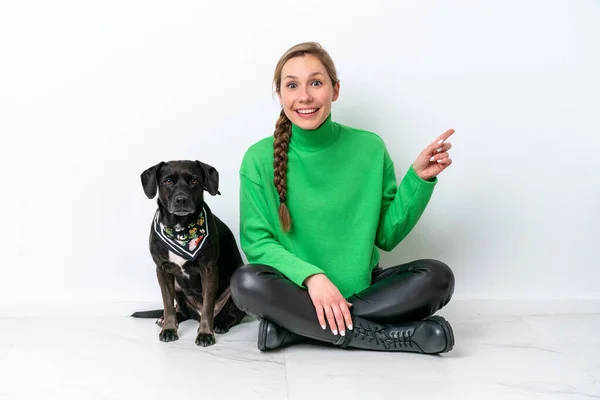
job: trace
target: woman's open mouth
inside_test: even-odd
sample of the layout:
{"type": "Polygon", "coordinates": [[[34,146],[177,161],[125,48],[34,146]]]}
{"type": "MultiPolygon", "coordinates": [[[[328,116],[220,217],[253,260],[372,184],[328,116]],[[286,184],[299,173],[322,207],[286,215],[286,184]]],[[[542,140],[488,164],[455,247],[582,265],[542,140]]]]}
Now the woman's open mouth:
{"type": "Polygon", "coordinates": [[[295,110],[297,114],[301,117],[306,118],[312,117],[313,116],[318,112],[319,108],[309,108],[305,109],[299,109],[295,110]]]}

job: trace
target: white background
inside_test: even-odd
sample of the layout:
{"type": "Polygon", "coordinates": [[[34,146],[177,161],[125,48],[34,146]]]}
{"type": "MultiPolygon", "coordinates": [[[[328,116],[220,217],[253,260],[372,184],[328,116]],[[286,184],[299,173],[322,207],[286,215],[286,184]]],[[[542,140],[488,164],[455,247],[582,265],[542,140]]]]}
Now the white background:
{"type": "MultiPolygon", "coordinates": [[[[385,267],[417,258],[437,258],[451,265],[457,277],[455,299],[600,299],[598,158],[600,150],[600,1],[349,1],[135,1],[72,1],[13,1],[0,4],[0,123],[1,141],[0,315],[34,311],[71,313],[83,305],[91,310],[95,303],[160,302],[160,294],[148,248],[148,234],[156,203],[144,196],[139,177],[142,170],[164,159],[199,159],[219,169],[221,196],[207,200],[238,237],[238,169],[245,150],[254,142],[271,134],[280,108],[270,86],[276,61],[291,45],[316,39],[333,55],[341,81],[341,95],[332,112],[338,122],[374,131],[385,139],[400,179],[419,152],[447,128],[454,128],[451,168],[443,173],[425,215],[410,236],[393,252],[382,255],[385,267]]],[[[115,307],[114,313],[128,313],[131,309],[115,307]]]]}

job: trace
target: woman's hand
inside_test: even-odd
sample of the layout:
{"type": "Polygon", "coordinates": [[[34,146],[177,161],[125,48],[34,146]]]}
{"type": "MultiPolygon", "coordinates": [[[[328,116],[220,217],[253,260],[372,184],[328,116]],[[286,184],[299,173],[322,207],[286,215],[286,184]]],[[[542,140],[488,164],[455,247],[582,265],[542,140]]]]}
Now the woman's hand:
{"type": "Polygon", "coordinates": [[[315,308],[321,328],[326,329],[325,316],[334,335],[338,335],[338,330],[341,335],[345,337],[345,327],[352,331],[352,320],[349,308],[352,305],[346,301],[337,288],[324,274],[316,274],[307,278],[304,283],[308,289],[309,294],[315,308]]]}
{"type": "Polygon", "coordinates": [[[418,176],[425,180],[431,179],[435,177],[445,169],[451,165],[452,161],[449,157],[448,150],[452,147],[450,143],[444,141],[447,139],[454,133],[454,129],[449,129],[441,135],[419,155],[413,164],[413,167],[418,176]]]}

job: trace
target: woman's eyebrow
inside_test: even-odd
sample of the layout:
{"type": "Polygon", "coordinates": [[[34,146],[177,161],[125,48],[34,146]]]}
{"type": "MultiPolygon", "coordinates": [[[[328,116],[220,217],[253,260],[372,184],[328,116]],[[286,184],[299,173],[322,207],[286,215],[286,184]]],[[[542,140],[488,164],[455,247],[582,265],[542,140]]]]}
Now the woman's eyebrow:
{"type": "MultiPolygon", "coordinates": [[[[320,72],[313,72],[309,74],[309,77],[312,77],[318,75],[324,75],[320,72]]],[[[283,79],[297,79],[297,77],[293,75],[288,75],[283,79]]]]}

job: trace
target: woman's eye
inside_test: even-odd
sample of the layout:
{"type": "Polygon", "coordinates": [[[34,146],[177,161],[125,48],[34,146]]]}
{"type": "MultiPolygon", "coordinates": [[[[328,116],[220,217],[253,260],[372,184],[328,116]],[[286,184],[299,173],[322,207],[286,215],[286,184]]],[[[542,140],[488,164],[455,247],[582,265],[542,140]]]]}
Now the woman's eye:
{"type": "Polygon", "coordinates": [[[312,84],[315,86],[320,86],[322,83],[319,81],[314,81],[312,84]]]}
{"type": "Polygon", "coordinates": [[[286,86],[290,89],[292,89],[296,87],[296,84],[294,83],[290,83],[286,86]]]}

